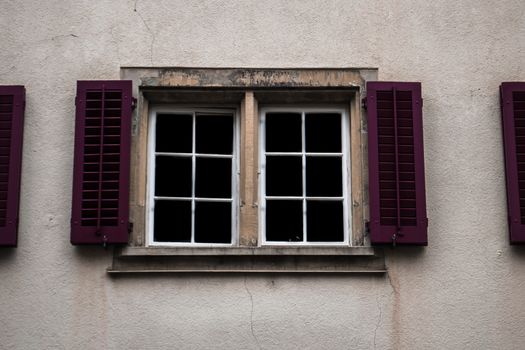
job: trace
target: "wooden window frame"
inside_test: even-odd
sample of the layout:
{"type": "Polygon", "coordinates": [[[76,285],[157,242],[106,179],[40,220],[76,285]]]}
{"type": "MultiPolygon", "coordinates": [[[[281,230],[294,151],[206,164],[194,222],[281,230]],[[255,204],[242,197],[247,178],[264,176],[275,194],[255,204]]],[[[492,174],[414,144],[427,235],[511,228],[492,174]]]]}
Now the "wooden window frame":
{"type": "Polygon", "coordinates": [[[146,68],[129,67],[121,69],[121,78],[132,80],[134,93],[138,100],[138,108],[134,111],[132,133],[130,207],[130,216],[133,226],[129,244],[115,249],[114,265],[107,270],[112,273],[153,272],[324,272],[338,273],[361,272],[385,272],[382,250],[371,246],[366,231],[366,223],[368,219],[367,148],[366,118],[361,102],[366,93],[366,81],[377,79],[377,69],[266,69],[244,68],[146,68]],[[163,104],[208,108],[213,107],[239,107],[240,119],[238,243],[231,247],[152,247],[147,244],[147,201],[148,127],[151,108],[163,104]],[[351,178],[349,204],[348,208],[351,212],[351,238],[346,246],[309,245],[305,246],[261,246],[259,229],[259,108],[271,105],[311,105],[346,105],[348,110],[350,127],[349,131],[351,178]]]}
{"type": "MultiPolygon", "coordinates": [[[[351,228],[352,214],[349,208],[349,199],[351,196],[351,173],[347,166],[351,165],[349,140],[350,130],[349,114],[347,106],[308,106],[298,105],[296,106],[283,106],[285,107],[272,106],[261,108],[259,115],[259,163],[260,175],[258,183],[260,191],[259,203],[260,211],[259,218],[260,246],[300,246],[350,246],[351,228]],[[264,154],[266,150],[264,143],[265,121],[265,114],[274,112],[297,113],[303,116],[308,113],[336,113],[341,115],[341,141],[342,179],[343,183],[342,187],[343,221],[343,241],[323,242],[307,241],[306,228],[306,216],[305,207],[307,197],[305,192],[306,180],[305,168],[302,169],[303,183],[303,192],[302,196],[303,206],[303,240],[290,242],[276,241],[270,241],[266,239],[266,223],[263,214],[266,208],[266,192],[265,187],[266,179],[266,175],[264,170],[265,164],[264,154]]],[[[303,148],[300,152],[305,159],[307,151],[303,148]]],[[[302,127],[302,139],[306,130],[302,127]]],[[[283,198],[287,196],[274,196],[274,198],[283,198]]]]}
{"type": "MultiPolygon", "coordinates": [[[[232,176],[231,180],[232,192],[232,230],[230,243],[207,243],[185,242],[163,242],[155,241],[153,232],[154,196],[152,190],[155,186],[155,157],[151,156],[155,153],[155,132],[153,128],[149,128],[147,158],[148,156],[147,185],[147,195],[146,228],[145,226],[146,235],[145,246],[166,247],[179,247],[183,246],[196,247],[230,247],[238,245],[238,200],[239,196],[238,189],[238,183],[239,163],[238,165],[239,144],[238,140],[239,136],[239,121],[238,110],[234,108],[181,108],[177,106],[166,105],[168,106],[160,106],[150,108],[149,122],[148,126],[155,125],[157,114],[192,114],[192,119],[194,119],[197,113],[217,113],[232,114],[234,120],[233,151],[231,156],[232,164],[232,176]]],[[[194,202],[197,196],[191,195],[191,201],[194,202]]],[[[194,237],[194,227],[192,230],[192,240],[194,237]]],[[[197,152],[192,152],[194,157],[197,152]]],[[[195,183],[195,177],[191,180],[195,183]]],[[[194,219],[194,213],[192,213],[192,219],[194,219]]]]}

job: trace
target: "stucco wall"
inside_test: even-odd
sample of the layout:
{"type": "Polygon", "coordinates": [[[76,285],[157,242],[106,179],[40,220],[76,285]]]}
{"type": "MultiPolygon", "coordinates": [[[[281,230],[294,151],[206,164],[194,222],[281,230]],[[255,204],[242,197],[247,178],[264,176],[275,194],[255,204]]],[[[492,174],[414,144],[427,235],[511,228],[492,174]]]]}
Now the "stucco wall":
{"type": "Polygon", "coordinates": [[[255,349],[521,349],[525,343],[523,290],[525,283],[525,249],[508,245],[498,88],[501,81],[525,80],[525,3],[519,0],[487,1],[251,1],[1,1],[0,10],[0,84],[25,84],[27,91],[20,226],[18,249],[0,249],[0,349],[207,349],[224,348],[255,349]],[[383,276],[296,276],[218,275],[109,277],[104,270],[111,264],[111,252],[96,248],[73,248],[68,241],[72,178],[75,82],[80,79],[118,79],[120,66],[292,67],[378,67],[380,80],[421,81],[423,86],[426,180],[429,224],[429,247],[422,249],[404,248],[386,249],[388,274],[383,276]]]}

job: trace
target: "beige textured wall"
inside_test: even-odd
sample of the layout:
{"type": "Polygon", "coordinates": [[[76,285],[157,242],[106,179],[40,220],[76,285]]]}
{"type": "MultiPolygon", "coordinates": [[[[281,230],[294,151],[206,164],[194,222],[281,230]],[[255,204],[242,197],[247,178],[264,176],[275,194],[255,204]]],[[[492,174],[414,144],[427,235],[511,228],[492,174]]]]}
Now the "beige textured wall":
{"type": "Polygon", "coordinates": [[[250,349],[522,349],[525,342],[524,322],[525,249],[508,245],[498,88],[500,81],[525,80],[525,4],[522,0],[354,1],[92,1],[2,1],[0,5],[0,84],[25,84],[27,91],[19,248],[0,250],[0,349],[206,349],[227,348],[250,349]],[[119,79],[119,66],[154,66],[269,67],[379,67],[379,79],[423,82],[426,174],[430,245],[425,249],[398,248],[387,251],[388,276],[147,276],[110,278],[105,272],[111,261],[111,253],[98,248],[74,248],[69,244],[75,81],[79,79],[119,79]]]}

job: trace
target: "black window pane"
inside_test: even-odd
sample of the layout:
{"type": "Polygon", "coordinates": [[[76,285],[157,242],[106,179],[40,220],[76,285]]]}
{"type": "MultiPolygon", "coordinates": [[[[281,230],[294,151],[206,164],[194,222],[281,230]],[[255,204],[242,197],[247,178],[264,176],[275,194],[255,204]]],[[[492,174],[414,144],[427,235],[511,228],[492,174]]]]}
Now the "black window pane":
{"type": "Polygon", "coordinates": [[[195,215],[195,242],[200,243],[231,243],[231,225],[232,215],[231,203],[217,202],[196,202],[195,215]]]}
{"type": "Polygon", "coordinates": [[[155,204],[154,213],[154,240],[157,242],[191,242],[191,201],[169,201],[157,200],[155,204]]]}
{"type": "Polygon", "coordinates": [[[295,113],[266,113],[266,152],[302,152],[301,114],[295,113]]]}
{"type": "Polygon", "coordinates": [[[266,156],[266,195],[271,196],[302,196],[302,160],[301,156],[266,156]]]}
{"type": "Polygon", "coordinates": [[[303,241],[303,214],[302,201],[298,200],[268,200],[266,203],[266,241],[281,241],[288,242],[303,241]]]}
{"type": "Polygon", "coordinates": [[[344,222],[343,215],[343,203],[339,201],[307,201],[307,241],[312,242],[340,242],[344,240],[344,230],[343,226],[344,222]]]}
{"type": "Polygon", "coordinates": [[[342,196],[342,159],[339,157],[318,157],[312,156],[306,158],[306,196],[313,196],[327,197],[331,196],[342,196]]]}
{"type": "Polygon", "coordinates": [[[341,152],[341,115],[336,113],[310,113],[305,115],[305,144],[306,152],[341,152]]]}
{"type": "Polygon", "coordinates": [[[221,198],[231,198],[231,166],[231,159],[217,158],[208,158],[198,157],[196,160],[196,176],[195,193],[196,197],[221,198]]]}
{"type": "Polygon", "coordinates": [[[219,154],[232,154],[233,146],[233,115],[199,115],[196,116],[196,153],[219,154]]]}
{"type": "Polygon", "coordinates": [[[155,181],[155,196],[178,197],[191,197],[191,189],[192,183],[191,179],[192,173],[192,161],[190,157],[156,156],[155,181]]]}
{"type": "Polygon", "coordinates": [[[156,124],[156,152],[187,153],[192,153],[192,115],[182,115],[162,114],[158,114],[156,124]]]}

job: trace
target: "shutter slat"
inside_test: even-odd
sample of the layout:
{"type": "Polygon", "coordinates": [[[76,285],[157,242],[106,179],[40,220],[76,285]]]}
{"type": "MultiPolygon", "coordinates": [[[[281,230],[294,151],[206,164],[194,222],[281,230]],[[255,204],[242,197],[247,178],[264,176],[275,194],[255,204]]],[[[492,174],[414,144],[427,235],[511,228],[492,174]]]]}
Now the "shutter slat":
{"type": "Polygon", "coordinates": [[[503,82],[500,87],[501,104],[506,174],[507,202],[509,225],[509,235],[511,244],[525,244],[525,82],[503,82]]]}
{"type": "Polygon", "coordinates": [[[0,86],[0,209],[0,246],[17,246],[17,240],[20,188],[21,164],[22,154],[23,123],[25,104],[25,90],[24,86],[0,86]]]}
{"type": "Polygon", "coordinates": [[[129,190],[132,104],[132,81],[78,81],[77,88],[75,154],[71,232],[71,244],[123,244],[128,242],[129,212],[129,190]]]}
{"type": "Polygon", "coordinates": [[[369,154],[370,223],[370,236],[372,244],[397,244],[427,245],[427,226],[424,171],[421,88],[419,83],[381,82],[367,82],[369,154]]]}

